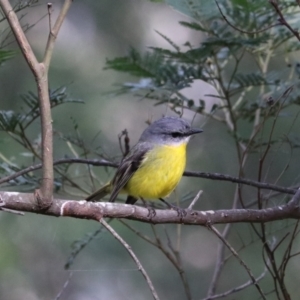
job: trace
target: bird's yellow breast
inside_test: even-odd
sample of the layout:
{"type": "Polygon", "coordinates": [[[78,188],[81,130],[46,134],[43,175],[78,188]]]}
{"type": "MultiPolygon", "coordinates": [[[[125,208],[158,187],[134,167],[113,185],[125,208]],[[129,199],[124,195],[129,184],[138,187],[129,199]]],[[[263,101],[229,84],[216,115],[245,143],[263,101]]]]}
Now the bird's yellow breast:
{"type": "Polygon", "coordinates": [[[186,143],[182,143],[181,145],[174,145],[172,146],[168,145],[156,146],[146,154],[139,168],[125,186],[123,191],[130,195],[138,198],[139,197],[146,199],[153,199],[166,197],[174,190],[181,178],[185,168],[186,162],[186,143]]]}

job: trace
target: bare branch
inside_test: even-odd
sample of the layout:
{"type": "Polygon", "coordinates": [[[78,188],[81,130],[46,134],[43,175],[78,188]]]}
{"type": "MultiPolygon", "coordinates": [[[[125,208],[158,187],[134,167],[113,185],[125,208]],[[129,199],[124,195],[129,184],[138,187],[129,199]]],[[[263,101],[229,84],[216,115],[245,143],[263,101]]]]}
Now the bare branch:
{"type": "MultiPolygon", "coordinates": [[[[43,61],[44,67],[45,65],[45,71],[48,72],[49,67],[54,48],[55,41],[57,37],[59,31],[65,18],[70,7],[73,1],[74,0],[65,0],[63,6],[60,11],[59,15],[52,29],[51,27],[50,30],[44,56],[43,61]]],[[[49,15],[50,19],[51,15],[49,15]]]]}
{"type": "MultiPolygon", "coordinates": [[[[217,173],[197,172],[189,171],[185,171],[183,175],[187,177],[203,178],[215,180],[226,181],[243,184],[255,187],[262,189],[272,190],[292,195],[296,193],[297,189],[289,188],[284,187],[276,185],[257,181],[244,178],[234,177],[229,175],[217,173]]],[[[64,159],[61,159],[54,162],[53,165],[57,165],[71,163],[76,163],[92,165],[97,166],[107,166],[117,168],[118,164],[105,160],[73,158],[68,158],[64,159]]],[[[26,168],[15,173],[11,175],[4,177],[0,179],[0,184],[7,182],[25,174],[42,168],[42,164],[38,164],[26,168]]]]}
{"type": "Polygon", "coordinates": [[[272,184],[260,182],[253,180],[243,178],[235,177],[218,173],[195,172],[189,171],[185,171],[183,176],[190,177],[198,177],[215,180],[228,181],[247,185],[255,187],[262,189],[267,189],[289,194],[295,194],[296,190],[295,189],[287,188],[279,186],[272,184]]]}
{"type": "Polygon", "coordinates": [[[258,223],[267,222],[284,219],[300,219],[300,208],[289,204],[277,206],[271,208],[261,209],[238,209],[199,211],[192,210],[187,210],[184,217],[178,215],[176,211],[168,209],[155,209],[156,215],[149,218],[149,213],[148,209],[140,206],[117,203],[103,202],[97,202],[97,203],[82,201],[54,199],[53,204],[47,211],[41,211],[33,195],[29,193],[7,192],[0,192],[0,202],[1,208],[5,208],[19,211],[35,213],[53,216],[66,216],[85,219],[98,220],[102,217],[121,218],[156,224],[164,224],[171,223],[178,224],[195,225],[220,224],[244,222],[258,223]]]}
{"type": "Polygon", "coordinates": [[[49,24],[49,30],[51,33],[52,27],[52,19],[51,21],[52,13],[52,3],[48,2],[50,3],[47,3],[48,14],[49,24]]]}
{"type": "Polygon", "coordinates": [[[36,58],[32,49],[28,41],[20,24],[17,16],[13,9],[8,0],[1,0],[0,3],[1,8],[4,13],[7,20],[12,30],[25,58],[25,59],[33,73],[35,77],[38,77],[39,73],[41,72],[40,65],[36,58]]]}
{"type": "Polygon", "coordinates": [[[90,233],[84,241],[80,240],[80,242],[77,241],[73,244],[76,245],[72,247],[72,250],[70,255],[67,260],[67,261],[64,266],[66,270],[70,269],[76,258],[89,243],[95,239],[97,235],[104,231],[104,229],[105,228],[101,227],[95,231],[91,234],[90,233]]]}
{"type": "Polygon", "coordinates": [[[300,198],[300,187],[292,198],[289,203],[291,206],[295,206],[297,207],[299,206],[300,198]]]}
{"type": "Polygon", "coordinates": [[[52,132],[52,122],[48,88],[47,72],[45,72],[44,65],[39,63],[36,58],[20,24],[18,18],[8,0],[1,0],[0,5],[5,15],[26,60],[35,78],[38,88],[39,102],[41,113],[42,140],[43,150],[42,158],[43,164],[43,177],[41,189],[36,191],[37,200],[40,204],[41,208],[46,208],[50,206],[52,201],[53,179],[53,171],[52,167],[53,161],[52,132]]]}
{"type": "MultiPolygon", "coordinates": [[[[156,233],[154,226],[152,226],[152,229],[155,237],[155,241],[152,240],[147,236],[143,234],[142,233],[131,226],[126,222],[122,220],[119,221],[135,234],[145,241],[161,250],[162,252],[166,257],[173,265],[176,269],[179,274],[181,280],[183,284],[185,292],[187,299],[192,299],[192,297],[188,281],[184,270],[180,261],[178,261],[178,256],[176,255],[172,255],[172,253],[165,248],[161,241],[161,240],[156,233]]],[[[174,254],[174,249],[172,249],[172,250],[174,254]]]]}
{"type": "Polygon", "coordinates": [[[238,260],[240,263],[245,269],[250,277],[252,282],[256,287],[263,299],[266,299],[266,297],[260,286],[258,284],[250,269],[246,264],[240,257],[233,247],[228,243],[214,226],[208,225],[208,228],[212,230],[218,237],[227,247],[238,260]]]}
{"type": "Polygon", "coordinates": [[[56,297],[55,300],[59,300],[61,297],[63,293],[69,284],[71,279],[73,275],[73,272],[70,272],[68,278],[64,284],[61,290],[56,297]]]}
{"type": "Polygon", "coordinates": [[[192,210],[194,206],[202,194],[203,192],[201,189],[197,194],[193,200],[190,204],[188,208],[188,209],[192,210]]]}
{"type": "Polygon", "coordinates": [[[140,262],[135,254],[131,248],[115,230],[102,218],[98,221],[118,240],[121,243],[128,252],[135,262],[145,279],[151,291],[152,295],[154,299],[159,300],[159,298],[155,289],[150,278],[140,262]]]}
{"type": "MultiPolygon", "coordinates": [[[[225,244],[221,242],[218,244],[217,255],[217,259],[215,265],[214,270],[210,284],[208,288],[207,294],[207,298],[208,298],[214,295],[216,290],[217,284],[218,281],[222,271],[223,267],[225,263],[224,255],[225,251],[225,244]]],[[[230,224],[226,224],[226,225],[222,233],[223,237],[226,237],[228,234],[230,230],[230,224]]]]}
{"type": "MultiPolygon", "coordinates": [[[[253,284],[252,280],[250,280],[245,283],[241,285],[227,291],[219,294],[212,295],[202,299],[203,300],[211,300],[221,298],[223,298],[227,296],[242,290],[252,285],[254,285],[253,284]]],[[[267,268],[265,268],[261,275],[256,278],[255,281],[258,282],[262,279],[263,279],[267,272],[267,268]]]]}
{"type": "MultiPolygon", "coordinates": [[[[92,160],[77,158],[67,158],[65,159],[61,159],[54,162],[53,165],[57,165],[71,163],[79,163],[97,166],[106,166],[113,167],[117,168],[118,165],[112,162],[102,159],[103,160],[92,159],[92,160]]],[[[23,175],[33,171],[38,170],[42,168],[42,163],[31,166],[30,166],[11,175],[4,177],[3,176],[0,180],[0,184],[7,182],[16,178],[23,175]]]]}
{"type": "MultiPolygon", "coordinates": [[[[208,296],[215,294],[216,289],[218,281],[224,266],[226,262],[225,256],[225,252],[226,244],[221,242],[218,245],[217,256],[217,260],[215,266],[213,275],[207,293],[208,296]]],[[[232,209],[236,209],[240,194],[240,187],[236,185],[236,188],[233,202],[232,207],[232,209]]],[[[230,232],[231,228],[231,224],[226,224],[222,232],[222,239],[226,239],[230,232]]]]}
{"type": "Polygon", "coordinates": [[[52,119],[49,95],[48,78],[48,70],[55,40],[62,23],[73,0],[65,0],[64,4],[54,27],[50,32],[47,44],[43,63],[39,63],[30,45],[20,24],[17,16],[8,0],[0,0],[0,5],[19,45],[27,63],[32,71],[36,81],[38,91],[41,120],[42,142],[42,153],[43,171],[41,189],[35,192],[36,197],[41,209],[45,209],[52,205],[53,181],[53,140],[52,119]]]}
{"type": "Polygon", "coordinates": [[[279,23],[284,26],[300,41],[300,36],[299,31],[292,28],[286,20],[280,8],[279,7],[277,0],[269,0],[269,3],[272,5],[279,17],[279,23]]]}

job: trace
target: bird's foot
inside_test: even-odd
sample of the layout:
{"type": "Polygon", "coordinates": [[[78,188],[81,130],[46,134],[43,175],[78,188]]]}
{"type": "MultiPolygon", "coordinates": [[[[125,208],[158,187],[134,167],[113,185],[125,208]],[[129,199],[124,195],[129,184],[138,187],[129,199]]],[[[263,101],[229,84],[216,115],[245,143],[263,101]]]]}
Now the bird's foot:
{"type": "Polygon", "coordinates": [[[186,210],[180,207],[173,205],[169,204],[171,205],[171,209],[176,211],[178,216],[179,217],[180,217],[181,222],[182,220],[187,214],[186,210]]]}
{"type": "Polygon", "coordinates": [[[156,212],[154,208],[150,206],[148,206],[147,209],[148,209],[148,213],[147,217],[151,220],[152,218],[156,216],[156,212]]]}
{"type": "Polygon", "coordinates": [[[180,217],[181,222],[182,220],[187,214],[186,210],[182,208],[169,203],[163,199],[161,198],[159,198],[162,202],[166,204],[169,208],[176,211],[178,216],[179,217],[180,217]]]}
{"type": "Polygon", "coordinates": [[[147,202],[142,198],[141,199],[144,205],[148,210],[148,214],[147,216],[151,221],[152,219],[152,218],[156,216],[156,212],[154,208],[151,206],[149,206],[147,202]]]}

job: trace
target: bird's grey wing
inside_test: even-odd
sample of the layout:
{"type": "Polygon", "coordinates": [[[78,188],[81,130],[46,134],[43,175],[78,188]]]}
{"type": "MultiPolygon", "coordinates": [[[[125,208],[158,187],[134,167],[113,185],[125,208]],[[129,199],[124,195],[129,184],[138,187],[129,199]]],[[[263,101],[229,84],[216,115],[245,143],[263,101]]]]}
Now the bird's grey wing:
{"type": "Polygon", "coordinates": [[[144,157],[145,153],[146,153],[153,147],[147,143],[138,143],[122,161],[112,181],[112,185],[113,187],[109,202],[114,202],[119,193],[122,189],[127,183],[139,167],[144,157]]]}

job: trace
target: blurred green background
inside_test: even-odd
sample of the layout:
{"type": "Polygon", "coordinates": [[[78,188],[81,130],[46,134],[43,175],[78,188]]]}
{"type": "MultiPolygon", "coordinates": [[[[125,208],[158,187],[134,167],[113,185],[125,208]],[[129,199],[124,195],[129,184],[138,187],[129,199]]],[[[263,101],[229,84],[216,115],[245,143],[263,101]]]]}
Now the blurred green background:
{"type": "MultiPolygon", "coordinates": [[[[59,139],[59,133],[67,134],[74,132],[74,123],[78,124],[78,133],[90,147],[101,147],[101,153],[119,160],[121,156],[117,135],[126,128],[129,133],[131,146],[135,143],[147,124],[147,119],[159,119],[163,114],[173,115],[166,106],[154,106],[152,102],[130,95],[114,95],[115,84],[137,80],[129,76],[104,69],[106,59],[126,55],[131,45],[144,52],[149,46],[170,47],[155,31],[159,31],[181,46],[188,40],[200,43],[202,36],[179,25],[178,21],[189,21],[188,17],[177,12],[165,4],[136,0],[112,0],[74,2],[60,31],[56,43],[49,76],[51,89],[66,86],[72,98],[84,100],[85,104],[66,104],[53,109],[55,136],[55,159],[75,154],[59,139]]],[[[71,251],[71,246],[77,240],[83,239],[100,227],[96,222],[63,218],[56,218],[31,214],[21,216],[0,212],[0,299],[55,299],[68,279],[69,271],[63,270],[71,251]]],[[[144,279],[134,263],[122,246],[108,232],[103,232],[80,253],[71,267],[73,275],[60,298],[65,300],[120,299],[140,300],[152,298],[144,279]]],[[[163,241],[168,244],[166,229],[173,245],[180,243],[183,264],[195,299],[205,297],[211,278],[216,258],[217,238],[204,227],[181,226],[181,241],[176,240],[179,225],[156,225],[155,228],[163,241]]],[[[225,127],[197,116],[192,124],[204,128],[204,133],[194,138],[189,145],[187,170],[214,172],[236,175],[238,170],[236,154],[232,140],[225,127]]],[[[130,244],[151,277],[161,299],[185,299],[183,287],[176,270],[160,251],[146,243],[117,221],[112,221],[112,225],[125,240],[130,244]]],[[[22,110],[21,94],[36,90],[32,74],[14,42],[8,48],[18,51],[16,56],[0,68],[0,110],[22,110]]],[[[172,199],[184,196],[190,190],[193,195],[202,188],[204,192],[196,208],[201,209],[223,209],[231,207],[235,185],[201,179],[183,178],[172,199]]],[[[27,36],[38,57],[42,57],[48,33],[47,1],[40,1],[37,5],[27,10],[22,22],[36,25],[28,31],[27,36]]],[[[256,243],[247,225],[237,224],[229,241],[243,247],[243,238],[251,241],[241,253],[257,276],[264,270],[261,257],[261,246],[256,243]]],[[[5,133],[0,132],[0,153],[12,162],[23,162],[24,166],[32,164],[32,158],[5,133]]],[[[240,285],[249,279],[245,271],[235,259],[231,259],[222,275],[219,287],[220,291],[240,285]]],[[[190,97],[210,94],[212,90],[209,85],[198,85],[185,91],[190,97]]],[[[92,170],[99,176],[99,186],[113,176],[113,170],[99,167],[92,170]]],[[[145,234],[153,237],[153,231],[149,224],[128,222],[145,234]]],[[[254,287],[250,287],[241,295],[233,299],[251,299],[259,297],[254,287]]],[[[39,139],[39,122],[29,129],[32,140],[39,139]]],[[[290,269],[290,278],[298,277],[299,265],[299,260],[290,269]]],[[[87,190],[93,191],[88,177],[82,177],[80,182],[87,190]]],[[[56,16],[63,1],[53,1],[53,20],[56,16]]],[[[292,279],[289,286],[295,295],[300,293],[299,285],[292,279]]],[[[287,228],[288,221],[274,222],[274,227],[287,228]]],[[[186,113],[183,117],[191,121],[195,115],[186,113]]],[[[74,195],[61,194],[57,196],[74,199],[74,195]]],[[[266,278],[263,286],[268,287],[271,279],[266,278]]],[[[86,194],[77,194],[77,199],[82,199],[86,194]]],[[[249,175],[253,171],[249,163],[249,175]]],[[[1,23],[2,29],[7,26],[1,23]]]]}

